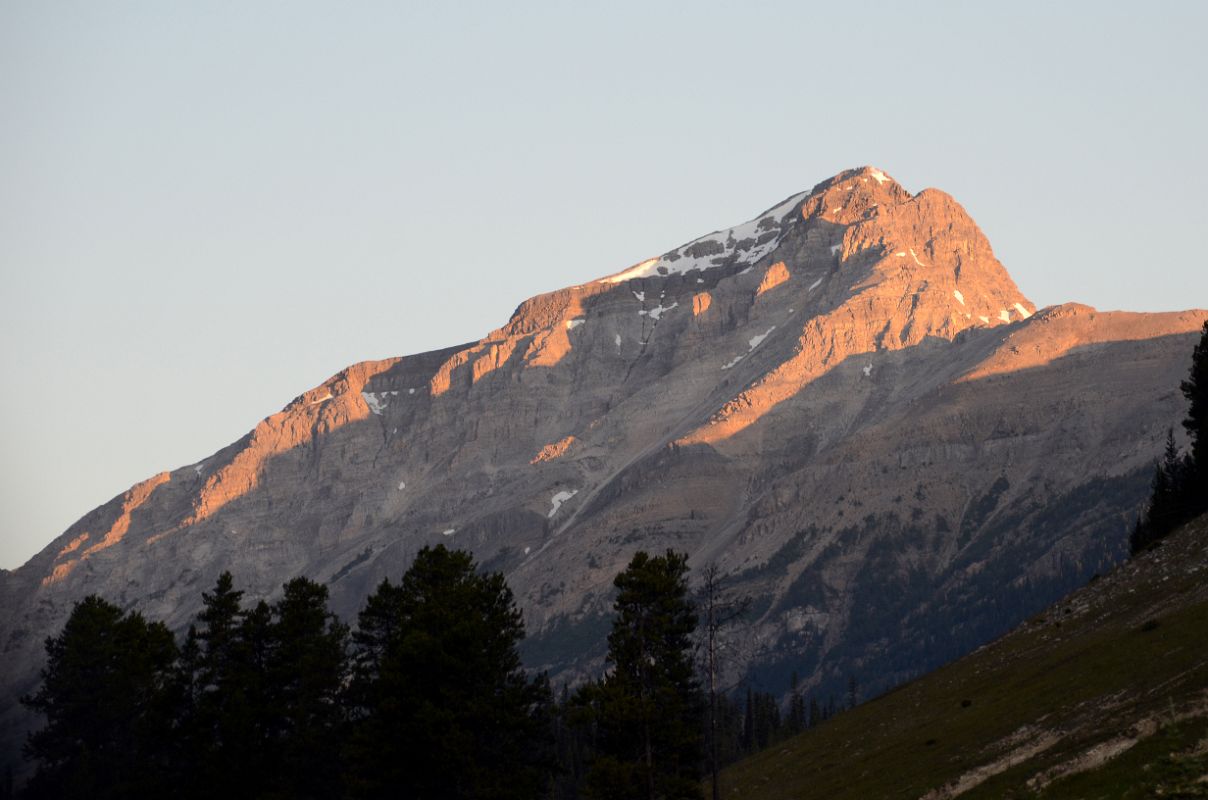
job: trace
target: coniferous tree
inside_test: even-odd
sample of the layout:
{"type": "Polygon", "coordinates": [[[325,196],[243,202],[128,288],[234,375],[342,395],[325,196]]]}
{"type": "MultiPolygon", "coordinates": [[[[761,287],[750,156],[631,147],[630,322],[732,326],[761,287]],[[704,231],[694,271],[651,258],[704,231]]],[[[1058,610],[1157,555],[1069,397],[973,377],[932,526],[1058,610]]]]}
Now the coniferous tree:
{"type": "Polygon", "coordinates": [[[595,713],[599,752],[588,775],[588,790],[592,798],[647,799],[699,798],[703,747],[701,724],[705,702],[694,674],[691,650],[697,618],[688,596],[686,556],[669,551],[665,555],[652,557],[639,551],[613,583],[618,590],[607,660],[611,668],[605,677],[582,694],[595,713]]]}
{"type": "Polygon", "coordinates": [[[791,675],[789,705],[789,710],[786,726],[788,735],[794,735],[803,731],[806,726],[806,713],[805,702],[800,690],[798,673],[794,670],[791,675]]]}
{"type": "Polygon", "coordinates": [[[1192,440],[1187,467],[1186,483],[1187,511],[1189,517],[1208,511],[1208,321],[1205,321],[1200,340],[1194,349],[1189,377],[1181,383],[1181,389],[1189,405],[1187,418],[1182,423],[1192,440]]]}
{"type": "Polygon", "coordinates": [[[422,550],[398,586],[384,580],[361,613],[354,639],[358,648],[352,694],[358,706],[349,752],[352,794],[363,797],[531,798],[547,785],[551,763],[549,686],[543,677],[531,681],[525,674],[516,649],[524,634],[522,617],[501,574],[479,575],[469,554],[439,546],[422,550]]]}
{"type": "Polygon", "coordinates": [[[94,595],[77,603],[59,636],[46,640],[47,662],[38,691],[21,702],[46,716],[47,726],[29,735],[25,749],[26,755],[40,763],[25,796],[106,798],[149,797],[167,793],[166,744],[170,736],[170,709],[168,701],[177,649],[172,635],[162,623],[149,623],[138,613],[123,614],[120,609],[94,595]]]}
{"type": "Polygon", "coordinates": [[[807,726],[811,728],[818,726],[823,720],[822,711],[816,697],[811,694],[809,701],[808,719],[807,726]]]}
{"type": "Polygon", "coordinates": [[[1181,455],[1174,439],[1173,430],[1169,430],[1163,459],[1155,466],[1150,499],[1135,525],[1130,537],[1130,550],[1134,555],[1154,545],[1183,523],[1208,510],[1208,321],[1206,321],[1199,342],[1194,349],[1189,378],[1181,383],[1181,389],[1189,404],[1188,415],[1182,424],[1191,438],[1190,452],[1181,455]]]}
{"type": "Polygon", "coordinates": [[[327,608],[328,588],[302,577],[285,584],[283,597],[272,606],[271,622],[265,630],[263,609],[245,616],[243,638],[251,662],[264,677],[263,705],[264,731],[272,743],[272,785],[279,796],[326,798],[340,794],[340,740],[344,733],[344,713],[342,691],[347,673],[348,628],[327,608]],[[257,648],[257,640],[263,641],[264,648],[257,648]],[[263,657],[263,667],[257,663],[263,657]]]}

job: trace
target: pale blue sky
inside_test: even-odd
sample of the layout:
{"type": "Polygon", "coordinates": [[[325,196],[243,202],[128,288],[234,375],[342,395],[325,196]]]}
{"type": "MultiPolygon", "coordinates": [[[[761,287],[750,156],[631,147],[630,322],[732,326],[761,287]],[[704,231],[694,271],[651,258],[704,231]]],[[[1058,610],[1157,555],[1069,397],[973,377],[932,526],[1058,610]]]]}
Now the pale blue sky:
{"type": "Polygon", "coordinates": [[[525,297],[619,270],[717,228],[734,224],[844,168],[875,163],[913,192],[932,185],[952,193],[978,221],[1024,293],[1040,306],[1077,299],[1104,309],[1161,310],[1208,306],[1208,268],[1204,254],[1208,119],[1206,3],[716,3],[106,3],[1,0],[0,13],[0,567],[20,564],[84,513],[153,473],[195,462],[234,440],[298,394],[354,361],[411,353],[471,340],[500,325],[525,297]]]}

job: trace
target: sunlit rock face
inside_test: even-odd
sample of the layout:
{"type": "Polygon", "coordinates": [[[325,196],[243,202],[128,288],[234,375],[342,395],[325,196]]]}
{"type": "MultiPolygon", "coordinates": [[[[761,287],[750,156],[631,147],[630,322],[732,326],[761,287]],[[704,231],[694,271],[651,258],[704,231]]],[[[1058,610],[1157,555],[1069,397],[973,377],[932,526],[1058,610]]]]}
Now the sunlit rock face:
{"type": "Polygon", "coordinates": [[[503,571],[526,612],[528,664],[573,682],[600,669],[613,578],[637,549],[687,551],[696,566],[715,561],[754,602],[742,649],[759,655],[741,668],[766,689],[782,691],[794,669],[814,692],[839,694],[851,675],[868,694],[966,652],[1119,559],[1165,433],[1184,413],[1177,390],[1205,313],[1131,314],[1070,305],[1038,310],[1020,293],[976,225],[953,198],[932,188],[913,195],[880,170],[864,167],[842,173],[734,228],[718,231],[600,280],[534,297],[481,341],[441,351],[355,365],[292,401],[243,438],[201,461],[156,476],[89,513],[20,569],[0,575],[0,707],[5,753],[12,754],[27,721],[15,699],[35,686],[44,638],[60,628],[74,601],[92,592],[181,627],[222,570],[230,569],[250,599],[271,595],[296,574],[328,582],[336,609],[351,618],[379,580],[400,575],[421,547],[439,542],[469,549],[486,568],[503,571]]]}

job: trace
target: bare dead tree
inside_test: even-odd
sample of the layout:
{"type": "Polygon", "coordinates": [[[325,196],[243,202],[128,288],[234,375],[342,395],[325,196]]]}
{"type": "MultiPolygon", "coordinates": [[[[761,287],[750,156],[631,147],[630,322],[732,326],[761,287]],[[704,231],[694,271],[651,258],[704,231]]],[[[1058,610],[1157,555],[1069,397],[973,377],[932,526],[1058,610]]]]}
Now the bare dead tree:
{"type": "Polygon", "coordinates": [[[713,800],[720,800],[719,765],[717,734],[718,714],[719,676],[724,666],[725,652],[725,632],[728,627],[745,615],[750,605],[750,597],[737,595],[723,586],[723,577],[716,563],[710,563],[701,570],[701,584],[699,588],[699,604],[702,627],[702,658],[709,698],[709,755],[713,800]]]}

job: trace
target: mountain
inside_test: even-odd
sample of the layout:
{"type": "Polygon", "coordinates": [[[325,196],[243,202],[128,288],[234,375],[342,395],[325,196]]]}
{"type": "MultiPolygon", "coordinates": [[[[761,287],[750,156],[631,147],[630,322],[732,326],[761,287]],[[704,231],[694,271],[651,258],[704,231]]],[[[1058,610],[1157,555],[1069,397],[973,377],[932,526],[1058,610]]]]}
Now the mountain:
{"type": "Polygon", "coordinates": [[[1161,546],[1067,596],[989,646],[733,767],[722,775],[723,797],[770,800],[808,796],[860,799],[904,797],[932,800],[1019,797],[1061,798],[1208,797],[1208,608],[1208,517],[1200,517],[1166,540],[1161,546]]]}
{"type": "Polygon", "coordinates": [[[0,577],[0,738],[11,747],[29,721],[15,699],[35,686],[45,637],[60,628],[74,601],[93,592],[179,627],[194,613],[219,572],[229,568],[251,598],[272,595],[292,575],[328,582],[336,609],[349,617],[383,576],[398,576],[421,547],[438,542],[471,549],[485,568],[504,571],[526,613],[526,661],[561,682],[594,674],[601,665],[613,580],[636,549],[688,551],[695,566],[715,561],[736,587],[756,599],[748,643],[758,655],[748,671],[755,682],[782,691],[794,669],[818,692],[836,690],[854,675],[868,692],[887,688],[972,650],[1122,558],[1130,519],[1146,494],[1153,460],[1184,411],[1177,390],[1206,311],[1159,314],[1105,313],[1074,304],[1038,310],[1020,293],[977,226],[953,198],[932,188],[913,195],[877,168],[843,172],[735,227],[713,233],[608,277],[531,298],[481,341],[439,351],[353,365],[286,405],[241,439],[198,463],[160,473],[87,514],[25,565],[0,577]]]}

